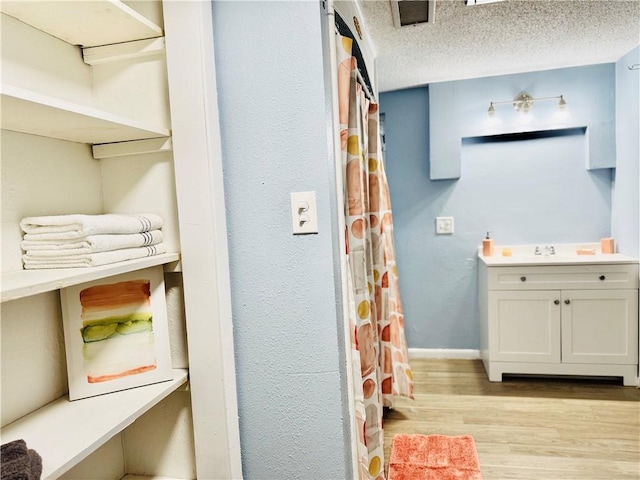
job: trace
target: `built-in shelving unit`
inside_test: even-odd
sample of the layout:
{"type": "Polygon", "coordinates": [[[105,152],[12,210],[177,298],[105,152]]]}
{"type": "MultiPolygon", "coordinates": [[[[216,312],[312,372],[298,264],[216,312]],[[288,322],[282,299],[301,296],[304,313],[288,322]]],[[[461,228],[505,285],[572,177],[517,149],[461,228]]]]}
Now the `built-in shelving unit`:
{"type": "Polygon", "coordinates": [[[99,144],[170,136],[170,131],[160,126],[145,125],[139,122],[106,112],[9,85],[1,85],[2,117],[2,129],[82,143],[99,144]]]}
{"type": "MultiPolygon", "coordinates": [[[[26,48],[3,52],[3,66],[8,66],[0,90],[2,135],[15,140],[12,150],[3,151],[3,185],[3,200],[10,206],[3,209],[3,235],[5,255],[21,255],[14,232],[21,216],[53,214],[51,212],[80,213],[98,208],[114,213],[145,212],[163,213],[165,240],[178,238],[174,181],[170,170],[158,167],[172,160],[170,122],[155,113],[168,109],[166,78],[161,74],[164,61],[163,28],[120,0],[94,0],[89,2],[7,1],[0,4],[3,20],[12,27],[3,42],[21,42],[26,48]],[[73,185],[41,172],[26,160],[32,158],[55,159],[58,175],[90,187],[73,192],[73,185]],[[133,167],[129,162],[108,161],[109,166],[96,163],[78,173],[76,166],[94,163],[95,159],[137,155],[144,161],[133,167]],[[64,185],[59,196],[54,188],[47,195],[38,191],[43,184],[64,185]],[[140,85],[140,81],[150,83],[143,95],[129,92],[129,85],[140,85]],[[146,179],[147,187],[120,179],[146,179]],[[50,141],[29,141],[30,136],[47,137],[50,141]],[[70,142],[88,145],[86,149],[72,148],[70,142]],[[28,88],[20,81],[31,71],[28,88]],[[69,73],[55,66],[59,62],[70,67],[69,73]],[[137,119],[129,118],[129,111],[135,112],[137,119]],[[26,183],[30,188],[12,188],[26,183]],[[46,152],[35,145],[46,145],[46,152]]],[[[156,405],[171,405],[172,398],[184,398],[185,392],[175,392],[188,381],[187,358],[174,361],[173,380],[74,401],[66,395],[64,354],[60,355],[59,303],[55,295],[41,295],[67,287],[164,264],[166,272],[180,272],[180,253],[174,252],[100,266],[83,268],[2,271],[0,301],[14,303],[3,305],[2,326],[3,341],[23,341],[19,323],[26,316],[33,316],[38,327],[24,342],[27,349],[49,342],[51,351],[34,351],[26,362],[3,355],[3,369],[11,368],[13,377],[3,379],[3,399],[12,405],[3,414],[2,443],[21,438],[43,458],[42,478],[58,478],[95,452],[92,463],[103,461],[100,447],[118,435],[156,405]],[[28,377],[33,386],[23,390],[15,384],[16,370],[28,377]],[[39,402],[20,408],[20,397],[35,392],[39,402]],[[53,385],[41,380],[48,376],[61,380],[53,385]]],[[[155,18],[162,19],[162,3],[146,2],[135,7],[155,18]]],[[[147,442],[154,446],[172,428],[169,422],[147,442]]],[[[179,328],[173,334],[176,339],[185,334],[179,328]]],[[[20,263],[12,256],[11,269],[20,263]]],[[[170,250],[177,250],[180,245],[170,244],[170,250]]]]}
{"type": "Polygon", "coordinates": [[[0,286],[2,342],[17,348],[3,349],[2,408],[2,443],[21,438],[43,457],[43,478],[85,479],[87,471],[97,480],[113,479],[99,466],[110,465],[127,480],[214,478],[240,478],[241,472],[229,287],[223,186],[217,115],[211,5],[207,2],[125,2],[118,0],[66,1],[8,1],[0,2],[3,35],[0,127],[3,142],[2,209],[3,269],[0,286]],[[164,267],[174,380],[70,402],[66,394],[67,375],[59,289],[160,265],[164,267]],[[106,212],[111,213],[155,213],[163,218],[163,241],[170,253],[91,268],[20,270],[20,219],[27,216],[106,212]],[[171,458],[170,465],[159,465],[155,455],[171,458]],[[188,379],[194,390],[180,388],[188,379]]]}
{"type": "Polygon", "coordinates": [[[110,264],[97,267],[60,269],[25,270],[3,273],[1,283],[1,301],[4,302],[63,288],[112,276],[159,265],[167,264],[179,260],[179,253],[168,253],[159,255],[110,264]]]}
{"type": "Polygon", "coordinates": [[[187,381],[188,374],[187,370],[173,369],[173,380],[70,402],[67,395],[2,428],[2,443],[18,439],[24,439],[28,446],[38,452],[43,459],[43,467],[42,478],[56,478],[81,461],[115,435],[121,431],[187,381]]]}

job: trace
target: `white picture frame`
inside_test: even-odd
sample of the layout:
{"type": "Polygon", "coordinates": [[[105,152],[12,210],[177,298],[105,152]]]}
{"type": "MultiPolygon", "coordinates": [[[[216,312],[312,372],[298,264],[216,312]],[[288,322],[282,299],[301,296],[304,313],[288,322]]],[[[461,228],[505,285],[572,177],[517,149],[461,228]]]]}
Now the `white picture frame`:
{"type": "Polygon", "coordinates": [[[157,266],[68,287],[60,290],[68,375],[69,397],[70,401],[165,381],[172,380],[172,369],[164,283],[163,266],[157,266]]]}

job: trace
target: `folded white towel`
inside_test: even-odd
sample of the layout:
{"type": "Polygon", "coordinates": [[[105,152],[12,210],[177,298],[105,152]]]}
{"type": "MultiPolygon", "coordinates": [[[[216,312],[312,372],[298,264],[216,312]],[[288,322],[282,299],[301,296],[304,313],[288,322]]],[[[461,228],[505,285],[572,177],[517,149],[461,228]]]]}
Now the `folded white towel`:
{"type": "Polygon", "coordinates": [[[114,214],[95,215],[74,214],[70,215],[27,217],[21,220],[20,227],[25,233],[24,240],[65,240],[80,239],[89,235],[106,234],[129,234],[161,229],[162,225],[162,220],[159,216],[152,214],[126,215],[114,214]]]}
{"type": "Polygon", "coordinates": [[[154,231],[131,234],[118,234],[90,235],[78,241],[69,241],[65,242],[57,240],[23,240],[20,247],[25,251],[27,255],[54,257],[69,255],[74,255],[103,252],[127,248],[155,245],[163,241],[163,234],[161,230],[152,230],[154,231]]]}
{"type": "Polygon", "coordinates": [[[129,260],[157,255],[166,253],[166,247],[162,242],[157,245],[95,253],[78,255],[71,255],[60,257],[34,257],[30,255],[23,255],[24,269],[44,269],[67,268],[92,267],[114,263],[129,260]]]}

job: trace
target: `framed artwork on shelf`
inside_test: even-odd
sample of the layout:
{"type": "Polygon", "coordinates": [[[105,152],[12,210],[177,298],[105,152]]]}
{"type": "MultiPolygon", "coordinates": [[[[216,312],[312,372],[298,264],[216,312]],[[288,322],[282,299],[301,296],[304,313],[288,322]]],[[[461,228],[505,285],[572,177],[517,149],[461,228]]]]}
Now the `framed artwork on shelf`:
{"type": "Polygon", "coordinates": [[[164,381],[172,380],[172,372],[163,271],[162,265],[65,288],[60,290],[66,353],[70,401],[164,381]]]}

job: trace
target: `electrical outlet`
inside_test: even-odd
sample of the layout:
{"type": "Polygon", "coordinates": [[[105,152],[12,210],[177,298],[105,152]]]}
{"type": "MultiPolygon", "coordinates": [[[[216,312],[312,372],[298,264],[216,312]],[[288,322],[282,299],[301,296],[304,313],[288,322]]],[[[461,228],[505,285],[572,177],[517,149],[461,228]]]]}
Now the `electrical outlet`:
{"type": "Polygon", "coordinates": [[[436,234],[440,235],[445,234],[454,234],[454,217],[436,217],[436,234]]]}

